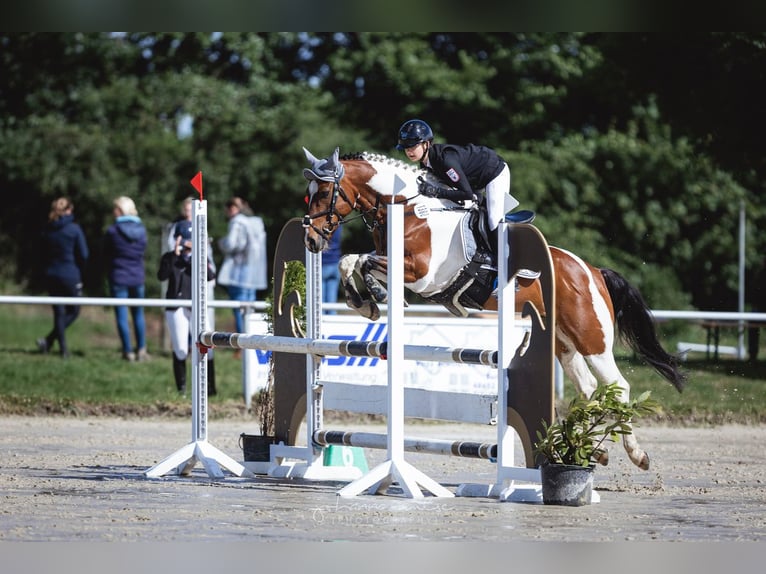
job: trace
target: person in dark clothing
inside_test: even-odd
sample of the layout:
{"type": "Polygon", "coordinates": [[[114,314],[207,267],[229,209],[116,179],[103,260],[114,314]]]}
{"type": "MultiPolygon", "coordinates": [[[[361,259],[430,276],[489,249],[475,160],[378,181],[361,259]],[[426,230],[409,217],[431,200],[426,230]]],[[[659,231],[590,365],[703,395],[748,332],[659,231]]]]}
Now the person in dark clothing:
{"type": "MultiPolygon", "coordinates": [[[[61,197],[52,202],[47,225],[44,232],[45,251],[48,261],[45,274],[47,288],[50,296],[59,297],[80,297],[82,293],[82,272],[89,256],[89,252],[85,236],[80,226],[74,221],[73,204],[69,198],[61,197]]],[[[56,340],[59,344],[61,358],[70,357],[64,331],[79,317],[80,305],[53,305],[54,323],[53,328],[47,336],[36,341],[39,350],[43,353],[48,353],[56,340]]]]}
{"type": "MultiPolygon", "coordinates": [[[[518,206],[519,202],[510,194],[511,176],[508,164],[492,149],[481,145],[470,144],[463,146],[433,143],[434,135],[432,129],[424,120],[412,119],[403,123],[398,132],[397,149],[404,152],[410,161],[419,162],[422,167],[428,169],[444,186],[433,185],[423,180],[419,190],[421,194],[457,202],[470,200],[478,202],[487,211],[489,231],[494,235],[500,223],[508,212],[518,206]]],[[[489,241],[496,261],[497,241],[489,241]]]]}
{"type": "Polygon", "coordinates": [[[331,236],[328,249],[322,253],[322,298],[323,302],[335,303],[338,299],[338,293],[340,282],[340,273],[338,265],[341,255],[342,231],[343,227],[339,226],[331,236]]]}
{"type": "MultiPolygon", "coordinates": [[[[165,253],[161,258],[157,276],[160,281],[168,280],[166,295],[166,299],[192,299],[192,262],[191,258],[192,244],[190,237],[182,237],[173,250],[165,253]]],[[[178,393],[184,393],[186,389],[186,359],[189,353],[191,342],[190,336],[191,316],[191,309],[187,307],[167,307],[165,313],[171,340],[173,373],[178,393]]],[[[207,393],[209,397],[217,394],[215,380],[214,358],[208,357],[208,378],[207,393]]],[[[208,259],[207,272],[207,281],[215,280],[215,270],[208,259]]]]}
{"type": "MultiPolygon", "coordinates": [[[[104,249],[109,265],[108,277],[111,297],[143,299],[145,295],[145,280],[144,257],[147,244],[147,235],[146,230],[138,215],[134,202],[130,198],[122,196],[113,201],[113,213],[116,221],[106,230],[104,249]]],[[[115,306],[115,313],[118,333],[121,340],[123,359],[130,361],[141,361],[150,359],[146,346],[144,309],[140,306],[130,306],[136,342],[135,352],[131,346],[127,306],[115,306]]]]}

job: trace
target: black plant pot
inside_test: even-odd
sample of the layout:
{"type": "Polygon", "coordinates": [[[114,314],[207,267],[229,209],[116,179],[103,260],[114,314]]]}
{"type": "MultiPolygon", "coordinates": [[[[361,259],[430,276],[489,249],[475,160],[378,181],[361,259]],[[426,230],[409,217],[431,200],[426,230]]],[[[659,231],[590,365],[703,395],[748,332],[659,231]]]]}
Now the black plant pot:
{"type": "Polygon", "coordinates": [[[575,465],[568,465],[552,463],[546,463],[541,466],[542,495],[544,504],[549,505],[580,506],[591,504],[591,498],[593,481],[594,465],[586,467],[575,465]]]}
{"type": "Polygon", "coordinates": [[[243,451],[243,460],[249,462],[268,462],[270,459],[270,444],[276,444],[276,437],[269,435],[250,435],[243,433],[240,436],[240,446],[243,451]]]}

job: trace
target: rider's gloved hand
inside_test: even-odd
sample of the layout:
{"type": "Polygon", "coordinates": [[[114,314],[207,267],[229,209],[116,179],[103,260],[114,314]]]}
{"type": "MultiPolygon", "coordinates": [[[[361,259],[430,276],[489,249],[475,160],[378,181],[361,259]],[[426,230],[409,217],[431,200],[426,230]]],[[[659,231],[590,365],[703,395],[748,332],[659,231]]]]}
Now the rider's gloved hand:
{"type": "Polygon", "coordinates": [[[436,185],[432,184],[427,181],[420,175],[417,180],[418,184],[418,189],[420,194],[429,197],[436,198],[440,197],[440,189],[436,185]]]}

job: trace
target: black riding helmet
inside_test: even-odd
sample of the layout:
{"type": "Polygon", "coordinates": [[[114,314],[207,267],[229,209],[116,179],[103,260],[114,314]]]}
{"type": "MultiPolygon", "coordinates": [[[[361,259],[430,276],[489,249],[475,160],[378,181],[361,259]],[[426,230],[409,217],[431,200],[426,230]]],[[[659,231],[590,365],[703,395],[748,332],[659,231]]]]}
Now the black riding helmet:
{"type": "Polygon", "coordinates": [[[425,121],[418,119],[412,119],[405,122],[400,128],[398,134],[398,143],[396,147],[400,151],[426,141],[432,141],[434,137],[432,129],[425,121]]]}

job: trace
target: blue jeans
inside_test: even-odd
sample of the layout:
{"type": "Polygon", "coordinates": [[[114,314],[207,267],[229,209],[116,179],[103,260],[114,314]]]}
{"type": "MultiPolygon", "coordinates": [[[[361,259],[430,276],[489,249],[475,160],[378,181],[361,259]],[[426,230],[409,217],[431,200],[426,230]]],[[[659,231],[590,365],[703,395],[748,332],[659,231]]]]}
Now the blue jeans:
{"type": "MultiPolygon", "coordinates": [[[[256,300],[256,289],[245,288],[236,286],[227,286],[226,289],[231,300],[251,302],[256,300]]],[[[242,310],[236,307],[233,311],[235,319],[235,332],[240,333],[244,333],[244,320],[242,310]]]]}
{"type": "Polygon", "coordinates": [[[340,281],[340,273],[337,264],[323,264],[322,269],[322,296],[323,302],[327,302],[334,303],[338,301],[338,292],[340,281]]]}
{"type": "MultiPolygon", "coordinates": [[[[123,353],[128,353],[132,351],[127,306],[115,306],[115,314],[118,333],[121,340],[122,349],[123,353]]],[[[145,323],[143,307],[137,306],[130,306],[130,313],[132,316],[136,342],[136,351],[142,349],[146,349],[145,330],[145,323]]],[[[110,286],[110,293],[112,298],[120,298],[143,299],[145,295],[145,289],[144,285],[130,287],[112,284],[110,286]]]]}

